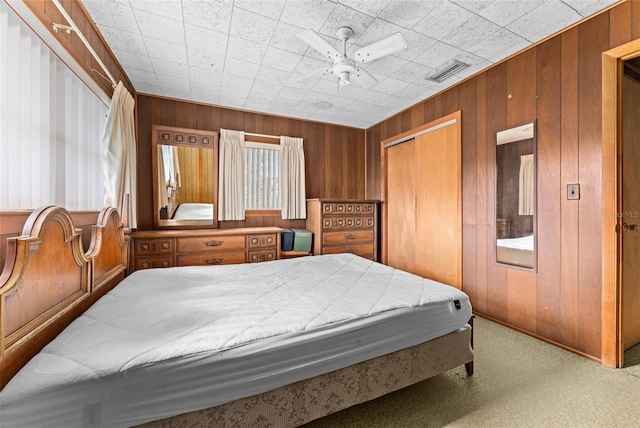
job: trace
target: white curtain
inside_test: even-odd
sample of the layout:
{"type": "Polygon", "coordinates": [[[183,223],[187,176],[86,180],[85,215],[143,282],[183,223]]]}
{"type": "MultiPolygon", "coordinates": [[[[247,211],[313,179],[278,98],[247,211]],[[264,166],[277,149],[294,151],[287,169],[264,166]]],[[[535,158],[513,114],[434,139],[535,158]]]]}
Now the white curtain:
{"type": "Polygon", "coordinates": [[[174,173],[173,177],[175,182],[174,183],[174,187],[178,190],[181,186],[181,175],[179,161],[179,149],[176,145],[173,148],[173,167],[174,173]]]}
{"type": "Polygon", "coordinates": [[[245,220],[245,209],[244,205],[245,193],[245,187],[244,183],[245,175],[245,145],[244,132],[240,131],[220,129],[219,154],[219,183],[218,206],[218,219],[222,221],[227,220],[245,220]]]}
{"type": "Polygon", "coordinates": [[[519,215],[534,215],[534,202],[535,204],[534,195],[535,187],[534,178],[535,180],[534,171],[534,157],[534,154],[524,155],[520,157],[519,186],[519,215]]]}
{"type": "Polygon", "coordinates": [[[105,206],[113,206],[122,214],[124,194],[129,194],[130,201],[129,208],[130,229],[137,228],[136,157],[136,148],[134,118],[134,100],[121,81],[116,87],[113,95],[102,140],[102,149],[103,169],[105,181],[105,195],[104,202],[105,206]]]}
{"type": "Polygon", "coordinates": [[[282,219],[306,219],[305,167],[303,145],[303,139],[285,136],[281,136],[281,177],[282,219]]]}

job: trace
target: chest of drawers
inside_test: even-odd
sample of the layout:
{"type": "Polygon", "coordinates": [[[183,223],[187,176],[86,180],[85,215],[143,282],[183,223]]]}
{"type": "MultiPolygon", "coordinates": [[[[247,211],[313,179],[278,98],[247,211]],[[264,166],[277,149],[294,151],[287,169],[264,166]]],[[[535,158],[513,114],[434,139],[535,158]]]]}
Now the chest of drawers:
{"type": "Polygon", "coordinates": [[[313,234],[313,255],[323,254],[352,253],[373,260],[378,261],[378,201],[359,200],[308,199],[307,204],[307,221],[306,226],[313,234]]]}
{"type": "Polygon", "coordinates": [[[279,258],[280,236],[282,229],[275,227],[262,227],[260,228],[224,229],[212,230],[183,230],[135,232],[131,235],[132,241],[132,270],[160,267],[230,264],[275,260],[279,258]]]}

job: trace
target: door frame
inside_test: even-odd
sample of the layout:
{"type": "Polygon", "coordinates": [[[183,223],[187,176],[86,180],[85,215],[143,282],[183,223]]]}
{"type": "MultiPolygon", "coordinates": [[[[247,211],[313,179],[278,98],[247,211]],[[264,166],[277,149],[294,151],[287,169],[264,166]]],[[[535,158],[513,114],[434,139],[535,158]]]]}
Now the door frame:
{"type": "Polygon", "coordinates": [[[622,95],[623,61],[640,56],[640,38],[602,53],[602,297],[601,364],[608,367],[617,368],[622,366],[624,354],[622,339],[622,285],[621,276],[622,234],[616,232],[621,226],[621,220],[616,213],[622,212],[622,194],[620,147],[622,139],[622,95]]]}

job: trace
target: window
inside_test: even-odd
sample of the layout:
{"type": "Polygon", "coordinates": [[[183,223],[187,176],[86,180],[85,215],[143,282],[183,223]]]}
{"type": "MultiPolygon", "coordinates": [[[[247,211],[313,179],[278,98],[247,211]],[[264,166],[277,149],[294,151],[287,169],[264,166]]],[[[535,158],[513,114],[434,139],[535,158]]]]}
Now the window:
{"type": "Polygon", "coordinates": [[[246,142],[245,151],[245,210],[281,210],[280,174],[280,144],[273,144],[246,142]]]}
{"type": "Polygon", "coordinates": [[[0,1],[0,210],[33,209],[43,205],[56,204],[71,210],[97,210],[103,207],[104,185],[101,158],[101,139],[105,124],[108,108],[4,3],[0,1]]]}

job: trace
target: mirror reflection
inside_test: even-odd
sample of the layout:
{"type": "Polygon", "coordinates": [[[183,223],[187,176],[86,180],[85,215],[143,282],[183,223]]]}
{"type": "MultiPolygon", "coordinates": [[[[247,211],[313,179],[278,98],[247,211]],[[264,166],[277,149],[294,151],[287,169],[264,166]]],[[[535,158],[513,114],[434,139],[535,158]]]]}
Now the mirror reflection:
{"type": "Polygon", "coordinates": [[[535,231],[536,194],[535,133],[535,121],[517,127],[501,131],[496,134],[496,262],[504,264],[533,269],[535,265],[536,255],[535,231]]]}
{"type": "Polygon", "coordinates": [[[158,162],[158,182],[156,186],[157,191],[158,213],[161,223],[195,222],[211,224],[214,219],[214,191],[213,187],[216,181],[212,175],[213,170],[210,166],[214,161],[214,151],[205,149],[172,145],[158,144],[157,148],[158,162]]]}
{"type": "Polygon", "coordinates": [[[218,133],[214,131],[156,125],[152,125],[151,143],[152,149],[152,171],[153,193],[154,227],[160,229],[205,228],[218,228],[218,223],[215,208],[217,197],[218,171],[218,133]]]}

